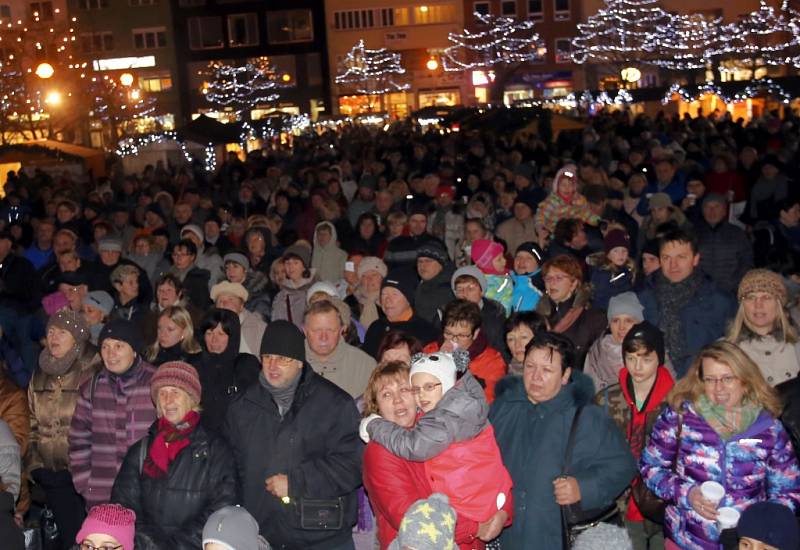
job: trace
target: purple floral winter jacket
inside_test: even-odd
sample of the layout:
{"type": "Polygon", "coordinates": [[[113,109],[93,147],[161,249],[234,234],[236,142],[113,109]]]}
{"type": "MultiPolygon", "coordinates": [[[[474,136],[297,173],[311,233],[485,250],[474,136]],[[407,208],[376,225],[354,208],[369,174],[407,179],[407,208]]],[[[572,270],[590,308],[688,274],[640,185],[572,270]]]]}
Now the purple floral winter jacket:
{"type": "Polygon", "coordinates": [[[720,550],[719,531],[716,523],[704,519],[692,509],[688,499],[689,490],[711,479],[725,486],[726,494],[719,506],[731,506],[741,512],[755,502],[767,500],[781,503],[795,510],[800,502],[800,468],[787,433],[781,423],[764,410],[745,432],[724,441],[695,410],[688,402],[684,406],[678,460],[675,456],[678,443],[678,414],[667,406],[654,425],[649,443],[641,455],[640,470],[645,483],[658,496],[668,502],[665,521],[666,535],[683,549],[720,550]]]}

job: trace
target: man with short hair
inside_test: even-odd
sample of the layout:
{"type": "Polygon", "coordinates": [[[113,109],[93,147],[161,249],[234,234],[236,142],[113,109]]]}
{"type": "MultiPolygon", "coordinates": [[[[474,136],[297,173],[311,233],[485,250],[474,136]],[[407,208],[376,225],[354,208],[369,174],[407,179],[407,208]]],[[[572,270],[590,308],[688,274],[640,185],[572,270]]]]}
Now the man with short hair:
{"type": "Polygon", "coordinates": [[[524,196],[518,196],[514,201],[512,209],[513,217],[500,224],[495,233],[501,239],[506,243],[506,250],[515,250],[523,242],[536,240],[536,235],[534,219],[534,207],[525,200],[524,196]]]}
{"type": "Polygon", "coordinates": [[[75,410],[69,430],[69,465],[76,491],[84,497],[88,507],[106,502],[110,499],[112,486],[129,447],[146,435],[156,416],[150,392],[150,380],[155,371],[155,367],[143,360],[139,353],[141,346],[138,327],[130,321],[117,319],[106,324],[99,336],[100,355],[103,362],[103,368],[81,386],[75,410]]]}
{"type": "Polygon", "coordinates": [[[410,212],[408,219],[408,235],[402,235],[390,240],[383,258],[390,270],[401,267],[409,267],[415,264],[419,247],[432,241],[438,243],[444,248],[444,243],[431,234],[427,232],[428,212],[423,207],[410,212]]]}
{"type": "Polygon", "coordinates": [[[729,204],[727,198],[721,195],[712,193],[706,196],[702,204],[702,220],[696,228],[700,258],[699,266],[720,289],[732,294],[736,292],[743,275],[754,266],[753,249],[749,238],[745,231],[727,221],[729,204]]]}
{"type": "Polygon", "coordinates": [[[226,280],[215,285],[211,290],[211,300],[217,308],[230,310],[238,316],[241,324],[240,343],[239,353],[249,353],[256,356],[259,347],[262,335],[268,324],[260,316],[246,309],[245,304],[248,299],[248,292],[241,283],[233,283],[226,280]]]}
{"type": "Polygon", "coordinates": [[[306,337],[306,355],[309,365],[321,376],[329,380],[348,393],[355,399],[363,394],[370,376],[376,365],[375,360],[364,352],[344,341],[343,334],[344,327],[341,314],[334,304],[327,300],[321,300],[311,304],[305,312],[303,329],[306,337]]]}
{"type": "Polygon", "coordinates": [[[454,298],[450,283],[454,268],[446,249],[435,241],[422,245],[417,252],[417,270],[420,280],[415,292],[416,313],[422,318],[435,325],[438,320],[438,311],[454,298]]]}
{"type": "Polygon", "coordinates": [[[316,373],[306,359],[303,333],[289,321],[275,321],[265,330],[260,347],[262,369],[259,380],[229,406],[224,431],[233,451],[239,476],[241,504],[253,513],[261,533],[274,547],[316,550],[353,550],[352,529],[357,519],[358,503],[357,490],[361,483],[363,445],[357,435],[359,417],[354,401],[350,395],[316,373]]]}
{"type": "Polygon", "coordinates": [[[638,213],[644,217],[650,208],[649,198],[653,195],[659,193],[664,193],[669,196],[671,204],[680,204],[686,195],[686,180],[684,174],[678,170],[678,164],[675,158],[671,156],[663,156],[655,162],[654,173],[655,171],[655,180],[650,182],[645,189],[642,197],[637,208],[638,213]]]}
{"type": "Polygon", "coordinates": [[[659,244],[661,269],[645,280],[645,287],[639,294],[640,301],[644,308],[645,319],[660,328],[665,335],[667,350],[678,376],[683,377],[687,372],[695,355],[705,346],[724,336],[727,323],[736,313],[737,305],[732,296],[719,289],[698,267],[700,260],[697,240],[694,235],[677,229],[663,236],[659,244]]]}
{"type": "Polygon", "coordinates": [[[53,257],[53,244],[55,229],[55,225],[53,221],[49,219],[40,220],[36,228],[36,235],[35,242],[25,250],[23,256],[31,262],[35,269],[40,269],[49,263],[53,257]]]}
{"type": "Polygon", "coordinates": [[[388,273],[382,284],[380,299],[381,310],[385,316],[372,323],[364,338],[363,350],[376,359],[379,346],[386,332],[390,330],[401,330],[417,338],[420,342],[425,343],[435,338],[438,333],[434,326],[416,314],[414,310],[414,294],[416,286],[416,274],[406,269],[397,269],[388,273]]]}

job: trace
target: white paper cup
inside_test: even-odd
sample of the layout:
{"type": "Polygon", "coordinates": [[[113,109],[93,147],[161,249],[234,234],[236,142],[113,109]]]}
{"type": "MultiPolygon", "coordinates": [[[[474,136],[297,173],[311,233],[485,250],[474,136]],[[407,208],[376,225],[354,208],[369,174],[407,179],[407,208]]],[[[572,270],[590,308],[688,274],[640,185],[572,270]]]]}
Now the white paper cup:
{"type": "Polygon", "coordinates": [[[717,522],[720,530],[735,528],[737,525],[740,518],[740,513],[735,509],[731,507],[722,507],[718,509],[718,515],[717,522]]]}
{"type": "Polygon", "coordinates": [[[719,504],[725,495],[725,491],[723,486],[717,482],[712,481],[708,481],[701,484],[701,492],[703,497],[714,504],[715,506],[719,504]]]}

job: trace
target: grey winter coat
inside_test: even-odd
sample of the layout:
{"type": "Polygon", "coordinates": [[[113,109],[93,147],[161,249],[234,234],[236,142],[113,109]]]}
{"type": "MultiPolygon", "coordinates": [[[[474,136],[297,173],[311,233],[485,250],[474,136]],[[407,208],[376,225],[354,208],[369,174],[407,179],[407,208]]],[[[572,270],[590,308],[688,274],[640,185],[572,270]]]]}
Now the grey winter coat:
{"type": "Polygon", "coordinates": [[[4,421],[0,419],[0,480],[6,487],[6,491],[14,495],[14,502],[19,498],[21,477],[21,464],[20,447],[15,437],[8,424],[4,421]]]}
{"type": "Polygon", "coordinates": [[[425,461],[437,456],[449,447],[452,443],[472,439],[488,426],[488,413],[489,409],[484,390],[468,370],[455,385],[445,393],[435,408],[420,417],[413,429],[406,429],[392,422],[382,419],[375,419],[368,424],[367,429],[371,440],[380,444],[398,457],[413,461],[425,461]]]}
{"type": "Polygon", "coordinates": [[[309,271],[309,277],[300,279],[296,284],[287,278],[274,300],[271,315],[271,321],[284,320],[290,321],[298,327],[302,329],[304,312],[307,306],[306,295],[307,291],[312,284],[317,281],[316,270],[312,267],[309,271]]]}

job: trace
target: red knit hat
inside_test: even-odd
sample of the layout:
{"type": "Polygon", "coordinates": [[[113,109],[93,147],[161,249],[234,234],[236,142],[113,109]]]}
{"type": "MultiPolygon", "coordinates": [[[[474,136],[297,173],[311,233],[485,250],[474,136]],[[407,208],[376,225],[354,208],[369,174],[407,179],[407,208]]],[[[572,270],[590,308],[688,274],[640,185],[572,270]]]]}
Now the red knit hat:
{"type": "Polygon", "coordinates": [[[152,399],[156,403],[158,391],[163,387],[171,386],[185,391],[195,403],[199,403],[201,398],[201,385],[197,371],[192,365],[182,361],[171,361],[162,364],[157,370],[151,379],[150,386],[152,399]]]}
{"type": "Polygon", "coordinates": [[[135,524],[136,516],[135,512],[118,504],[101,504],[91,508],[76,537],[75,542],[79,544],[88,536],[94,534],[101,534],[114,537],[122,546],[123,550],[134,550],[134,544],[135,524]]]}
{"type": "Polygon", "coordinates": [[[488,239],[478,239],[472,242],[471,251],[471,258],[474,263],[483,273],[494,274],[498,274],[491,263],[495,257],[504,253],[503,245],[488,239]]]}

